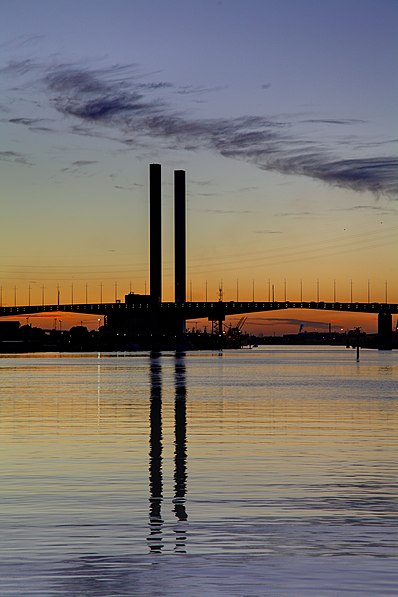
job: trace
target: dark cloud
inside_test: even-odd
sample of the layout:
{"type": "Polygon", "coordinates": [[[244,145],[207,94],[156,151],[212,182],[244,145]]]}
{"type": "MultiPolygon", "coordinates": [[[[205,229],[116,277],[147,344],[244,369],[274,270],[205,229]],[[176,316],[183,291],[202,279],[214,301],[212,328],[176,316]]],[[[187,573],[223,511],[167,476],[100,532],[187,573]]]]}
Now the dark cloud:
{"type": "MultiPolygon", "coordinates": [[[[325,140],[317,142],[296,132],[291,121],[282,122],[272,118],[244,115],[238,118],[193,118],[172,108],[163,98],[156,99],[153,94],[157,90],[161,91],[172,84],[165,82],[144,82],[135,65],[114,65],[104,68],[85,68],[75,64],[62,64],[46,67],[29,59],[10,62],[1,72],[20,75],[34,74],[45,87],[56,110],[61,114],[76,119],[71,124],[71,131],[79,134],[106,136],[97,126],[112,127],[120,136],[119,140],[128,139],[128,147],[142,147],[143,141],[156,140],[157,144],[172,149],[184,149],[188,151],[209,149],[225,157],[246,161],[264,170],[276,171],[284,174],[305,176],[335,186],[361,191],[398,196],[398,158],[387,155],[383,157],[355,157],[339,160],[325,145],[325,140]]],[[[337,119],[329,118],[303,121],[321,126],[330,124],[347,126],[360,122],[356,119],[337,119]]],[[[188,86],[178,89],[178,93],[198,95],[213,89],[188,86]]],[[[341,146],[348,141],[342,139],[341,146]]]]}
{"type": "MultiPolygon", "coordinates": [[[[375,193],[398,194],[398,157],[387,157],[364,158],[340,160],[321,163],[318,159],[318,163],[312,164],[313,176],[322,180],[328,183],[343,187],[363,191],[369,190],[375,193]]],[[[307,172],[304,168],[303,173],[307,172]]]]}
{"type": "Polygon", "coordinates": [[[53,94],[53,101],[56,108],[61,113],[77,117],[83,121],[94,122],[109,124],[139,113],[147,114],[152,113],[155,104],[144,99],[144,94],[131,89],[128,81],[124,77],[125,73],[129,73],[128,69],[119,68],[116,73],[105,69],[101,72],[84,70],[69,66],[64,66],[50,71],[43,79],[49,91],[53,94]]]}

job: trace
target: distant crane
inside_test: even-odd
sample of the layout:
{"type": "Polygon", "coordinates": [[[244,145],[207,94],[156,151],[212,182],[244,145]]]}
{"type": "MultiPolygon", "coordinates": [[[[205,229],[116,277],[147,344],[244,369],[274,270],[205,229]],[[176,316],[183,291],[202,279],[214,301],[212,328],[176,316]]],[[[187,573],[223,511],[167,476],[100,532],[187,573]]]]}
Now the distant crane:
{"type": "Polygon", "coordinates": [[[237,347],[241,347],[242,336],[241,331],[247,319],[247,316],[242,316],[234,327],[233,327],[231,322],[227,327],[224,323],[224,328],[226,329],[225,338],[226,344],[233,345],[237,347]]]}

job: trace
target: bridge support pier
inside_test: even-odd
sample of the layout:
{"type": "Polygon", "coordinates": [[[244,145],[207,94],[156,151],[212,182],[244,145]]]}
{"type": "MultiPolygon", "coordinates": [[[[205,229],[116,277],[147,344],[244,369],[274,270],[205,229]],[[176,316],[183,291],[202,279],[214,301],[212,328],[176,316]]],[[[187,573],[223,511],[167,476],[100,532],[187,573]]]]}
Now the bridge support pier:
{"type": "Polygon", "coordinates": [[[390,313],[380,312],[378,315],[378,350],[392,350],[392,341],[393,337],[392,332],[392,314],[390,313]]]}

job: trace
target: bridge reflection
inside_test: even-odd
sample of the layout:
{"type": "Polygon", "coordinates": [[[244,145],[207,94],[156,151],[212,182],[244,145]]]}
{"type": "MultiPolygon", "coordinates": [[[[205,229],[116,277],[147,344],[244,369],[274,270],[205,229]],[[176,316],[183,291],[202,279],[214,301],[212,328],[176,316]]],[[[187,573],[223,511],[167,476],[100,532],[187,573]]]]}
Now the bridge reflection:
{"type": "MultiPolygon", "coordinates": [[[[162,375],[161,354],[155,351],[151,354],[150,375],[150,412],[149,416],[150,428],[149,455],[149,535],[147,539],[150,552],[160,553],[164,547],[163,534],[164,521],[162,517],[163,489],[162,464],[163,439],[162,430],[162,375]]],[[[187,458],[186,381],[185,354],[176,352],[175,357],[175,437],[174,460],[174,489],[173,510],[179,524],[174,528],[175,534],[175,552],[185,552],[186,538],[186,522],[188,517],[186,512],[185,499],[187,487],[187,458]]]]}

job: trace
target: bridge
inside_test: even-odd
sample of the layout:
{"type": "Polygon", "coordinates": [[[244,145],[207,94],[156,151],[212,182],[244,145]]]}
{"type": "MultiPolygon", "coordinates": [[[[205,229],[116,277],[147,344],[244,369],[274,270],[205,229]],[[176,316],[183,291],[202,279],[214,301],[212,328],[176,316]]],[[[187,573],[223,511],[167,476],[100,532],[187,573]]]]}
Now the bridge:
{"type": "Polygon", "coordinates": [[[365,302],[281,301],[254,301],[250,302],[228,301],[219,300],[214,302],[195,302],[186,300],[186,193],[185,170],[174,170],[174,296],[175,302],[163,302],[162,297],[162,269],[161,164],[150,164],[149,173],[150,265],[149,263],[150,294],[127,294],[124,302],[118,301],[111,303],[89,303],[54,304],[35,306],[0,306],[0,317],[5,316],[26,317],[32,314],[58,312],[98,315],[104,316],[106,323],[111,329],[132,335],[140,334],[177,336],[185,331],[185,321],[206,318],[210,321],[215,322],[218,335],[222,335],[222,323],[227,316],[291,309],[304,309],[337,312],[365,313],[378,314],[378,348],[383,349],[392,349],[392,315],[398,313],[398,304],[371,302],[365,302]]]}
{"type": "Polygon", "coordinates": [[[115,329],[126,330],[132,333],[141,333],[146,330],[154,334],[158,332],[173,333],[179,332],[186,320],[207,319],[218,323],[218,330],[222,328],[222,322],[229,316],[292,309],[301,309],[322,311],[378,314],[378,349],[390,349],[392,344],[392,314],[398,314],[398,303],[360,302],[290,301],[253,301],[249,302],[237,301],[191,302],[168,302],[152,303],[150,295],[127,294],[124,302],[117,301],[112,303],[82,303],[17,306],[6,306],[0,307],[0,316],[26,317],[33,314],[59,312],[104,316],[108,325],[115,329]]]}

